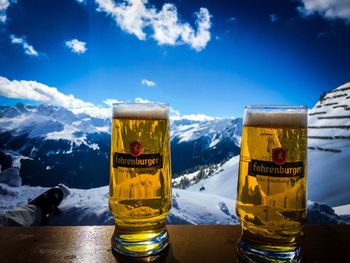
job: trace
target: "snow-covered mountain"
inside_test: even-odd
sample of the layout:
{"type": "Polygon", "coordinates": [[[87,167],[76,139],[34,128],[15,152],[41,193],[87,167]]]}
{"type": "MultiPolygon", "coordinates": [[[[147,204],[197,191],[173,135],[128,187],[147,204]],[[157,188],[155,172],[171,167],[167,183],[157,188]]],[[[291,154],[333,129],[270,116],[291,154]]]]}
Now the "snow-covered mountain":
{"type": "MultiPolygon", "coordinates": [[[[46,186],[52,186],[62,182],[72,187],[81,188],[99,187],[108,184],[109,174],[110,129],[111,125],[110,119],[97,118],[84,114],[75,114],[71,111],[61,107],[49,105],[32,106],[19,103],[13,107],[5,106],[0,107],[0,162],[2,166],[9,167],[3,164],[12,158],[13,165],[21,168],[21,174],[24,184],[46,186]]],[[[171,122],[171,130],[172,168],[174,176],[186,170],[190,170],[203,165],[219,163],[239,153],[239,145],[242,119],[221,119],[215,118],[200,120],[192,120],[176,116],[171,122]]]]}
{"type": "Polygon", "coordinates": [[[86,114],[82,114],[76,115],[72,112],[62,107],[48,105],[32,106],[19,103],[12,107],[8,107],[4,106],[0,107],[0,132],[3,133],[9,132],[14,136],[26,135],[30,138],[57,139],[66,139],[78,145],[85,144],[90,147],[95,147],[88,143],[86,139],[83,135],[89,133],[109,132],[110,128],[110,120],[92,117],[86,114]]]}
{"type": "Polygon", "coordinates": [[[319,201],[334,206],[338,206],[345,205],[350,203],[350,193],[349,189],[350,183],[350,81],[334,90],[323,94],[320,99],[316,104],[309,112],[308,148],[309,147],[308,164],[309,178],[308,176],[309,199],[319,201]]]}
{"type": "MultiPolygon", "coordinates": [[[[178,178],[173,178],[173,186],[183,189],[173,189],[173,206],[168,219],[168,223],[212,224],[217,223],[238,223],[235,213],[235,205],[239,156],[225,150],[225,145],[229,145],[231,150],[239,145],[242,120],[215,119],[203,121],[184,119],[171,121],[172,151],[172,162],[176,164],[182,159],[191,159],[196,165],[188,168],[184,162],[182,168],[178,178]],[[218,160],[210,158],[224,152],[225,158],[218,160]]],[[[66,113],[59,117],[49,117],[58,112],[48,110],[44,116],[31,117],[27,116],[37,113],[37,107],[19,105],[15,107],[0,107],[0,140],[3,152],[8,155],[0,155],[1,165],[8,163],[8,156],[13,156],[13,163],[21,163],[29,175],[35,173],[47,176],[46,171],[51,171],[61,162],[74,166],[76,162],[80,165],[78,170],[84,168],[85,162],[93,166],[88,166],[89,172],[102,173],[96,168],[97,160],[81,159],[84,155],[94,153],[105,154],[105,162],[109,157],[109,123],[101,119],[89,119],[88,115],[83,116],[66,113]],[[34,129],[45,126],[35,125],[37,119],[40,123],[46,116],[49,129],[34,129]],[[15,123],[15,118],[25,121],[25,116],[33,122],[31,127],[26,120],[22,125],[15,123]],[[28,144],[32,143],[32,152],[25,151],[28,144]],[[47,159],[51,161],[53,166],[46,164],[47,159]],[[75,141],[74,137],[79,138],[80,144],[75,141]],[[48,137],[53,132],[57,137],[48,137]],[[63,125],[52,125],[55,121],[63,125]],[[50,151],[50,147],[60,152],[50,151]],[[99,125],[90,123],[95,120],[99,125]],[[91,147],[95,142],[98,147],[91,147]],[[75,134],[75,128],[80,130],[75,134]],[[60,137],[64,133],[66,137],[60,137]],[[44,144],[50,142],[49,146],[44,144]]],[[[322,95],[320,101],[309,111],[308,194],[308,219],[309,223],[350,223],[350,193],[348,189],[350,182],[350,95],[350,82],[322,95]]],[[[85,190],[81,189],[69,189],[70,193],[61,205],[62,214],[49,222],[54,225],[114,224],[108,209],[108,186],[85,190]]],[[[0,184],[0,212],[25,203],[47,188],[23,186],[18,187],[10,186],[3,180],[0,184]]],[[[21,172],[23,183],[26,184],[26,179],[21,172]]],[[[77,179],[76,174],[67,174],[73,178],[77,179]]],[[[90,174],[83,170],[84,177],[90,174]]],[[[66,173],[61,166],[59,172],[66,173]]],[[[65,182],[61,181],[54,184],[65,182]]]]}
{"type": "MultiPolygon", "coordinates": [[[[178,189],[173,189],[172,198],[172,207],[166,221],[170,224],[238,224],[239,222],[235,212],[235,200],[231,198],[226,198],[219,195],[178,189]]],[[[61,213],[57,216],[52,216],[48,222],[48,225],[114,225],[114,220],[108,208],[108,186],[90,189],[72,189],[60,184],[61,189],[65,192],[65,197],[60,206],[61,213]]],[[[24,205],[48,189],[47,188],[26,186],[9,186],[6,181],[0,184],[0,214],[15,207],[24,205]]],[[[350,223],[350,217],[347,212],[342,212],[338,216],[331,207],[313,202],[308,202],[308,223],[350,223]]],[[[224,177],[220,177],[216,182],[225,184],[224,177]]]]}
{"type": "Polygon", "coordinates": [[[20,168],[20,173],[24,184],[46,186],[51,186],[62,182],[74,187],[87,188],[99,186],[108,184],[110,136],[109,132],[110,120],[94,118],[85,114],[77,115],[65,108],[49,105],[32,106],[19,103],[12,107],[0,106],[0,151],[4,154],[0,154],[0,162],[3,167],[6,158],[12,160],[12,165],[20,168]]]}
{"type": "Polygon", "coordinates": [[[175,178],[185,170],[189,171],[194,170],[200,166],[211,164],[217,164],[239,154],[239,149],[242,126],[242,121],[241,117],[236,119],[217,119],[206,121],[192,121],[184,119],[171,122],[171,148],[173,167],[173,177],[175,178]]]}
{"type": "MultiPolygon", "coordinates": [[[[350,83],[347,83],[334,90],[324,94],[321,99],[309,112],[308,149],[308,199],[326,204],[333,207],[343,214],[350,214],[350,190],[349,192],[350,181],[350,83]]],[[[207,168],[186,174],[173,180],[173,186],[190,191],[212,194],[227,198],[236,199],[237,176],[239,157],[238,155],[224,164],[207,168]]]]}

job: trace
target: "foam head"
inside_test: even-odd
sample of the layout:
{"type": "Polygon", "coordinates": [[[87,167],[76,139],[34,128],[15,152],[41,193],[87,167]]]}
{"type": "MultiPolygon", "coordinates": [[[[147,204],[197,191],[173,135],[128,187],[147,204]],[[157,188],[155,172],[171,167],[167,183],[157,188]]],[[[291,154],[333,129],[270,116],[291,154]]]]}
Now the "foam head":
{"type": "Polygon", "coordinates": [[[139,103],[121,103],[119,104],[114,104],[113,107],[113,112],[112,117],[115,118],[120,118],[141,119],[157,119],[161,120],[164,119],[168,119],[168,105],[166,104],[139,103]]]}
{"type": "Polygon", "coordinates": [[[246,109],[243,124],[246,126],[269,127],[282,127],[307,128],[307,112],[306,108],[301,108],[297,110],[290,109],[292,110],[285,109],[287,110],[278,110],[278,109],[270,111],[255,109],[254,110],[246,109]]]}

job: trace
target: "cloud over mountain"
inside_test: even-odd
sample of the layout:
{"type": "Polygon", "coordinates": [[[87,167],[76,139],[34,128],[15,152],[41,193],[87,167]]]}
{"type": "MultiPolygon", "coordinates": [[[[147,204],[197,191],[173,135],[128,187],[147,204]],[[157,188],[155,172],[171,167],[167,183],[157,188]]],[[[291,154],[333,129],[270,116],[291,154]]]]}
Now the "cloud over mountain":
{"type": "Polygon", "coordinates": [[[18,80],[10,80],[4,77],[0,77],[0,96],[11,98],[23,99],[28,100],[38,101],[50,104],[59,105],[71,110],[76,113],[85,112],[94,115],[100,116],[105,114],[105,109],[97,107],[93,104],[82,100],[77,98],[71,94],[67,95],[61,92],[55,87],[50,87],[44,84],[40,83],[36,81],[18,80]]]}
{"type": "MultiPolygon", "coordinates": [[[[49,104],[61,106],[75,113],[75,114],[84,113],[88,114],[94,117],[107,118],[111,117],[112,108],[113,103],[122,103],[123,101],[116,99],[108,98],[103,101],[104,106],[102,106],[76,98],[73,94],[64,94],[55,87],[51,87],[36,81],[20,80],[9,80],[8,78],[0,76],[0,95],[9,98],[28,100],[37,101],[49,104]]],[[[173,120],[187,119],[197,121],[204,121],[213,120],[217,118],[201,114],[181,115],[179,111],[171,107],[170,108],[170,118],[173,120]]],[[[134,100],[135,103],[152,103],[152,101],[144,98],[136,97],[134,100]]]]}

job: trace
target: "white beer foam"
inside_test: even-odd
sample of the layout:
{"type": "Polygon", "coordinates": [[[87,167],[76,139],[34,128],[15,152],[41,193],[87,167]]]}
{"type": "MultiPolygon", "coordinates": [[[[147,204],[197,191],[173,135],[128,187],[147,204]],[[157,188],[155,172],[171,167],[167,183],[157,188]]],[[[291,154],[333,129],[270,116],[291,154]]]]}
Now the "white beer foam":
{"type": "Polygon", "coordinates": [[[247,126],[270,127],[303,127],[307,128],[307,112],[287,112],[289,111],[281,112],[276,112],[256,111],[252,112],[246,111],[243,124],[247,126]]]}
{"type": "Polygon", "coordinates": [[[139,103],[134,103],[136,104],[120,104],[114,105],[113,110],[113,115],[112,113],[113,118],[120,118],[143,119],[168,119],[168,107],[167,105],[163,105],[139,103]]]}

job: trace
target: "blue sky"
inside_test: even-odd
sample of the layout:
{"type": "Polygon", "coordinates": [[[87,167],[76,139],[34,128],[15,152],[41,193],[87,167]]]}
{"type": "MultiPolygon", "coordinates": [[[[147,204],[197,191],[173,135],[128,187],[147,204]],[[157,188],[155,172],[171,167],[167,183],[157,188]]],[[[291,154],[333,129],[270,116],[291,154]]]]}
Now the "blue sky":
{"type": "Polygon", "coordinates": [[[102,0],[73,0],[29,1],[19,0],[12,2],[6,0],[0,7],[0,85],[0,105],[12,105],[18,102],[33,103],[54,103],[70,108],[89,105],[107,107],[105,100],[133,101],[137,98],[160,102],[167,102],[182,114],[205,114],[211,116],[242,116],[244,104],[301,104],[313,107],[322,92],[334,89],[350,79],[350,5],[348,1],[336,1],[325,6],[321,0],[298,0],[196,1],[181,0],[167,2],[132,0],[124,1],[102,0]],[[175,14],[177,21],[171,19],[175,14]]]}

